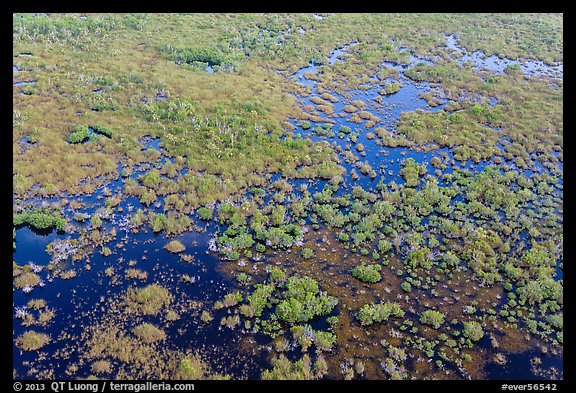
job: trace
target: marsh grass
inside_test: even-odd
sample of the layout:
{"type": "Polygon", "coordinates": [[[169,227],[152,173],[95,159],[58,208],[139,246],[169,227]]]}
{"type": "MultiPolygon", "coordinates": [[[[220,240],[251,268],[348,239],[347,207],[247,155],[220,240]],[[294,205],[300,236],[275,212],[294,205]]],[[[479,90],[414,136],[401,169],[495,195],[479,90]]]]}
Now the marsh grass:
{"type": "Polygon", "coordinates": [[[136,279],[144,281],[148,278],[148,272],[139,269],[129,268],[131,269],[126,269],[125,273],[125,277],[128,279],[136,279]]]}
{"type": "Polygon", "coordinates": [[[111,372],[112,370],[112,365],[109,361],[105,360],[98,360],[91,364],[91,371],[97,374],[107,374],[111,372]]]}
{"type": "Polygon", "coordinates": [[[146,343],[154,343],[160,341],[166,340],[166,333],[161,329],[149,323],[144,323],[137,326],[132,330],[133,334],[141,340],[146,343]]]}
{"type": "Polygon", "coordinates": [[[174,240],[166,244],[164,248],[170,252],[173,253],[178,253],[182,252],[186,250],[186,248],[183,244],[176,240],[174,240]]]}
{"type": "Polygon", "coordinates": [[[27,304],[27,308],[29,308],[35,310],[40,310],[46,307],[47,306],[47,302],[43,299],[30,299],[27,304]]]}
{"type": "MultiPolygon", "coordinates": [[[[158,61],[161,46],[170,41],[173,48],[195,48],[202,42],[205,48],[215,48],[217,39],[206,40],[206,31],[197,26],[211,26],[208,31],[217,32],[221,27],[207,20],[222,21],[218,15],[148,15],[144,16],[90,15],[88,23],[73,15],[36,17],[16,15],[17,24],[15,53],[26,52],[31,41],[38,40],[56,43],[56,50],[50,52],[37,47],[29,63],[41,58],[48,68],[33,66],[30,71],[43,77],[48,72],[53,80],[59,80],[59,91],[41,83],[40,76],[37,88],[42,89],[27,102],[17,95],[14,114],[20,114],[15,126],[18,134],[21,126],[38,129],[38,150],[33,160],[29,153],[14,154],[15,172],[27,179],[21,185],[22,196],[35,184],[53,183],[57,190],[77,192],[80,181],[89,177],[93,179],[103,174],[108,175],[120,157],[133,157],[135,153],[126,151],[124,147],[105,144],[111,149],[105,154],[97,154],[89,144],[66,147],[58,142],[62,131],[73,127],[78,109],[89,109],[93,104],[82,98],[81,89],[92,81],[87,75],[96,75],[94,81],[119,88],[107,91],[104,99],[123,109],[138,93],[154,97],[159,84],[173,96],[183,96],[185,91],[194,91],[195,97],[206,106],[219,102],[229,102],[229,97],[238,97],[238,101],[256,99],[268,109],[267,115],[279,122],[299,112],[294,102],[280,91],[288,86],[265,67],[303,65],[303,57],[296,54],[301,50],[327,54],[333,47],[329,41],[356,41],[361,38],[366,43],[349,49],[362,60],[369,69],[384,52],[391,56],[394,52],[388,44],[374,44],[376,36],[380,42],[382,32],[417,50],[429,51],[434,43],[407,32],[406,27],[417,21],[421,31],[429,33],[463,28],[467,32],[479,15],[452,15],[442,20],[435,15],[421,16],[396,15],[392,18],[386,15],[366,15],[363,24],[353,24],[351,15],[335,15],[328,24],[317,27],[311,35],[290,35],[297,49],[289,50],[282,45],[264,56],[261,48],[248,50],[255,56],[243,62],[241,71],[234,76],[223,73],[205,75],[167,65],[161,82],[152,65],[158,61]],[[91,58],[101,58],[107,53],[117,53],[117,57],[104,64],[98,61],[98,69],[84,56],[75,56],[75,62],[62,70],[57,70],[50,64],[65,63],[59,59],[69,58],[76,45],[90,47],[91,58]],[[168,23],[186,29],[187,34],[177,35],[159,27],[168,23]],[[60,93],[79,98],[66,104],[63,112],[51,109],[66,102],[60,93]],[[143,47],[133,45],[143,33],[153,42],[143,47]],[[32,108],[42,112],[45,116],[25,118],[32,108]],[[66,165],[60,171],[52,171],[63,155],[66,165]],[[91,34],[89,42],[82,38],[89,30],[91,34]],[[70,41],[75,43],[72,47],[58,45],[70,41]],[[255,64],[262,61],[270,64],[263,68],[255,64]],[[362,29],[367,24],[379,27],[375,29],[362,29]],[[122,31],[122,41],[115,35],[115,31],[122,31]],[[139,65],[137,77],[131,65],[139,65]],[[90,170],[85,164],[97,162],[90,170]],[[120,51],[126,47],[138,49],[130,51],[120,51]],[[396,25],[391,20],[406,21],[396,25]],[[76,37],[71,31],[79,31],[76,37]],[[82,72],[76,70],[86,67],[82,72]]],[[[515,16],[495,16],[490,21],[491,34],[500,31],[509,19],[517,21],[516,27],[527,33],[505,45],[500,38],[490,45],[465,32],[459,37],[467,49],[480,49],[492,54],[498,45],[506,49],[498,54],[522,54],[527,57],[542,55],[546,58],[556,51],[555,58],[562,58],[557,46],[543,51],[542,40],[527,31],[535,16],[526,14],[522,19],[515,16]],[[521,40],[530,41],[536,51],[527,51],[521,40]]],[[[113,113],[106,126],[120,131],[119,141],[135,136],[142,136],[145,122],[137,105],[113,113]]],[[[244,34],[251,32],[259,42],[258,34],[249,20],[262,18],[255,15],[245,18],[233,18],[238,25],[231,28],[244,34]]],[[[548,15],[539,20],[540,26],[558,39],[558,16],[548,15]]],[[[306,15],[291,15],[278,24],[284,26],[287,20],[298,19],[302,25],[317,24],[306,15]]],[[[85,120],[99,124],[98,112],[92,112],[85,120]]],[[[215,35],[225,45],[230,36],[215,35]]],[[[349,58],[343,63],[335,63],[333,69],[351,63],[349,58]]],[[[227,42],[229,47],[238,48],[238,42],[227,42]]],[[[328,102],[334,99],[324,94],[328,102]]]]}
{"type": "Polygon", "coordinates": [[[33,287],[37,285],[40,281],[40,277],[36,274],[32,272],[27,272],[17,276],[14,280],[14,286],[18,289],[22,289],[26,287],[33,287]]]}
{"type": "MultiPolygon", "coordinates": [[[[238,301],[235,294],[221,301],[224,326],[280,335],[285,326],[309,321],[333,312],[326,300],[333,296],[342,307],[337,308],[339,323],[332,327],[340,343],[328,361],[310,358],[274,360],[262,378],[312,379],[330,372],[331,378],[481,378],[487,352],[473,343],[489,333],[501,337],[501,348],[529,348],[523,336],[530,331],[533,342],[563,343],[563,323],[553,316],[562,312],[562,283],[555,278],[555,261],[562,258],[562,201],[552,191],[563,177],[556,165],[563,160],[562,82],[524,78],[516,69],[495,76],[448,61],[440,32],[458,32],[460,44],[488,54],[562,60],[562,15],[337,14],[315,21],[311,14],[94,16],[86,23],[59,15],[17,21],[14,54],[33,51],[32,59],[19,58],[17,66],[38,80],[32,95],[20,95],[15,89],[13,123],[14,194],[21,198],[95,192],[106,180],[117,179],[117,163],[127,164],[123,177],[131,177],[138,163],[147,163],[142,178],[126,179],[125,195],[135,195],[147,206],[164,198],[166,213],[152,213],[143,207],[132,217],[135,224],[172,235],[190,229],[189,215],[195,210],[206,221],[215,217],[232,228],[225,243],[239,246],[234,259],[256,250],[288,270],[261,285],[261,272],[254,272],[254,283],[241,289],[252,293],[238,301]],[[330,180],[332,187],[343,181],[344,171],[330,145],[295,139],[287,120],[331,122],[336,95],[347,88],[368,88],[370,75],[392,91],[399,86],[397,69],[380,67],[383,60],[408,64],[410,53],[398,50],[404,44],[418,55],[439,55],[439,65],[416,65],[404,74],[417,81],[437,82],[437,95],[423,96],[429,103],[450,100],[444,111],[403,113],[395,130],[373,129],[381,146],[406,146],[431,151],[441,146],[453,149],[455,161],[477,163],[495,156],[496,169],[488,167],[481,174],[454,167],[447,173],[448,157],[430,162],[439,171],[429,175],[424,164],[404,160],[401,174],[405,184],[374,182],[376,190],[344,189],[344,196],[304,193],[300,200],[282,182],[268,188],[266,176],[281,173],[286,178],[330,180]],[[310,94],[311,88],[293,86],[277,70],[289,75],[312,58],[324,59],[314,100],[321,108],[299,108],[290,93],[310,94]],[[226,214],[224,202],[258,188],[272,195],[271,206],[261,209],[238,204],[226,214]],[[66,144],[70,131],[79,124],[105,124],[112,138],[92,136],[90,143],[66,144]],[[384,256],[381,278],[370,285],[350,279],[350,270],[384,256]],[[330,67],[325,60],[338,42],[362,42],[349,50],[350,55],[330,67]],[[222,67],[229,58],[239,62],[212,74],[176,62],[201,61],[222,67]],[[552,171],[552,176],[535,173],[528,179],[516,169],[532,167],[534,154],[552,171]],[[315,231],[308,232],[302,241],[326,237],[320,246],[311,242],[302,248],[299,233],[305,219],[312,219],[315,231]],[[294,285],[294,271],[306,276],[323,289],[321,296],[312,285],[294,285]],[[277,251],[292,246],[298,238],[300,249],[311,249],[314,257],[277,251]],[[143,135],[160,138],[163,154],[144,145],[143,135]],[[306,28],[306,35],[279,33],[295,23],[306,28]],[[391,318],[390,303],[397,303],[404,317],[391,318]],[[18,142],[29,135],[34,145],[23,151],[18,142]],[[176,156],[175,164],[160,166],[164,155],[176,156]],[[461,311],[473,303],[478,315],[461,311]]],[[[141,313],[150,317],[175,304],[170,287],[131,288],[121,300],[123,311],[137,320],[115,320],[113,324],[93,324],[84,336],[84,360],[113,359],[117,378],[205,378],[210,377],[206,363],[198,356],[133,337],[132,326],[142,326],[141,313]]],[[[373,102],[347,101],[342,118],[374,128],[381,120],[372,114],[373,102]]],[[[40,283],[27,266],[13,265],[14,287],[40,283]]],[[[369,162],[361,162],[349,149],[344,159],[363,174],[378,177],[369,162]]],[[[79,242],[102,247],[109,235],[98,229],[82,235],[79,242]]],[[[373,140],[341,126],[342,137],[348,134],[356,148],[373,140]]],[[[330,335],[320,335],[319,349],[334,349],[330,335]]],[[[309,336],[300,334],[300,348],[310,348],[309,336]]],[[[126,277],[144,277],[139,269],[125,270],[126,277]]],[[[232,278],[240,267],[223,262],[232,278]]],[[[206,310],[199,318],[208,324],[213,318],[206,310]]],[[[313,128],[330,136],[331,127],[313,128]]],[[[119,202],[114,197],[105,201],[111,207],[119,202]]]]}
{"type": "Polygon", "coordinates": [[[26,351],[37,351],[43,347],[51,341],[51,337],[44,333],[40,333],[33,331],[26,331],[20,336],[16,340],[16,345],[20,348],[26,351]]]}
{"type": "Polygon", "coordinates": [[[157,315],[163,307],[167,306],[172,302],[173,297],[167,289],[157,284],[151,284],[147,286],[139,288],[129,288],[125,296],[125,302],[129,310],[146,315],[157,315]]]}
{"type": "Polygon", "coordinates": [[[76,277],[77,274],[75,269],[68,269],[70,270],[61,271],[59,275],[61,279],[66,280],[72,279],[76,277]]]}

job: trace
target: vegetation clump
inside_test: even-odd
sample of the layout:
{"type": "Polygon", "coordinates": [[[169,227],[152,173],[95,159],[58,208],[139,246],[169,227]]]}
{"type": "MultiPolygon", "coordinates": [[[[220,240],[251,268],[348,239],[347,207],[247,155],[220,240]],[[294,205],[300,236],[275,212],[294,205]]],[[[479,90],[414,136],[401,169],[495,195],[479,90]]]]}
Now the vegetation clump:
{"type": "Polygon", "coordinates": [[[20,275],[14,279],[13,283],[14,285],[17,289],[32,288],[39,284],[41,279],[38,275],[32,272],[27,272],[20,275]]]}
{"type": "Polygon", "coordinates": [[[88,125],[84,124],[77,126],[73,129],[73,132],[69,135],[68,140],[69,143],[74,144],[82,143],[89,139],[90,137],[90,131],[88,125]]]}
{"type": "Polygon", "coordinates": [[[314,256],[314,252],[311,248],[305,247],[301,250],[301,256],[305,259],[309,259],[313,257],[314,256]]]}
{"type": "Polygon", "coordinates": [[[321,316],[329,314],[338,302],[337,299],[319,290],[318,285],[314,280],[308,277],[290,276],[286,283],[283,298],[278,304],[275,312],[280,320],[290,323],[299,323],[306,322],[317,316],[321,316]]]}
{"type": "Polygon", "coordinates": [[[113,134],[113,131],[109,128],[102,125],[97,124],[92,126],[94,132],[98,134],[103,135],[109,138],[112,138],[113,134]]]}
{"type": "Polygon", "coordinates": [[[43,299],[30,299],[27,304],[27,308],[29,308],[35,310],[39,310],[45,308],[47,305],[46,301],[43,299]]]}
{"type": "Polygon", "coordinates": [[[326,332],[312,329],[309,325],[297,325],[290,328],[290,330],[295,340],[301,347],[303,351],[307,351],[310,346],[315,345],[318,351],[330,351],[336,343],[337,340],[336,335],[330,332],[326,332]]]}
{"type": "Polygon", "coordinates": [[[50,342],[51,340],[50,336],[44,333],[40,333],[33,331],[26,331],[20,336],[16,340],[16,345],[20,348],[26,351],[36,351],[40,349],[50,342]]]}
{"type": "Polygon", "coordinates": [[[424,324],[428,325],[435,329],[438,329],[444,323],[445,319],[445,315],[438,311],[434,310],[425,310],[420,316],[420,322],[424,324]]]}
{"type": "Polygon", "coordinates": [[[29,211],[20,213],[13,214],[13,226],[28,225],[36,229],[43,230],[53,228],[61,232],[66,230],[66,221],[61,215],[56,212],[52,212],[42,209],[33,209],[29,211]]]}
{"type": "Polygon", "coordinates": [[[357,314],[357,317],[361,325],[366,326],[373,325],[371,324],[386,322],[390,317],[399,318],[403,317],[405,313],[402,309],[399,303],[382,301],[377,304],[373,303],[364,305],[357,314]]]}
{"type": "Polygon", "coordinates": [[[105,360],[99,360],[92,363],[91,368],[92,372],[96,373],[97,374],[106,374],[111,372],[112,370],[112,365],[109,361],[105,360]]]}
{"type": "Polygon", "coordinates": [[[382,266],[378,264],[367,265],[363,264],[357,266],[352,269],[352,276],[364,282],[371,283],[375,283],[381,280],[381,276],[380,272],[382,268],[382,266]]]}
{"type": "Polygon", "coordinates": [[[202,206],[196,210],[196,212],[201,219],[204,220],[209,220],[212,218],[213,214],[213,209],[211,209],[205,206],[202,206]]]}
{"type": "Polygon", "coordinates": [[[280,355],[272,360],[273,369],[263,371],[261,377],[262,380],[310,380],[323,378],[327,371],[327,364],[323,357],[318,357],[314,363],[306,353],[302,358],[293,363],[282,354],[280,355]]]}
{"type": "Polygon", "coordinates": [[[172,378],[176,380],[221,380],[230,379],[229,375],[215,373],[211,372],[205,361],[197,354],[190,354],[181,358],[172,378]]]}
{"type": "Polygon", "coordinates": [[[148,273],[139,269],[130,268],[125,270],[125,277],[128,279],[133,279],[146,280],[148,276],[148,273]]]}
{"type": "Polygon", "coordinates": [[[186,248],[182,243],[177,240],[173,240],[164,246],[165,249],[172,253],[178,253],[182,252],[186,250],[186,248]]]}
{"type": "Polygon", "coordinates": [[[484,332],[482,327],[480,323],[476,321],[465,321],[463,324],[463,328],[462,332],[463,336],[469,339],[474,342],[479,341],[484,336],[484,332]]]}
{"type": "Polygon", "coordinates": [[[149,323],[143,323],[133,328],[133,334],[143,341],[147,343],[152,343],[164,340],[166,336],[165,332],[161,329],[149,323]]]}
{"type": "Polygon", "coordinates": [[[419,178],[426,173],[425,168],[417,163],[414,159],[410,157],[404,161],[404,165],[399,174],[404,178],[407,187],[417,187],[419,184],[419,178]]]}
{"type": "Polygon", "coordinates": [[[125,301],[129,309],[145,315],[157,315],[163,307],[168,306],[171,302],[173,297],[167,289],[157,284],[151,284],[147,286],[139,288],[129,288],[125,296],[125,301]]]}

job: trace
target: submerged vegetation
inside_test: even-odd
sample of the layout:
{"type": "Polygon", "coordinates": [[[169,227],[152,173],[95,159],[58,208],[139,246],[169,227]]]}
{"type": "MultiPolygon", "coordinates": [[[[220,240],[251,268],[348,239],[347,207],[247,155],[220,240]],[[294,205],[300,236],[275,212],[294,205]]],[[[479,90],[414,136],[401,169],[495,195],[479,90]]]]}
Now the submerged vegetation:
{"type": "Polygon", "coordinates": [[[14,355],[15,374],[32,378],[193,379],[454,379],[506,375],[501,367],[537,350],[540,357],[529,360],[535,376],[563,377],[555,365],[563,350],[563,15],[549,14],[13,14],[13,233],[14,345],[24,355],[14,355]]]}

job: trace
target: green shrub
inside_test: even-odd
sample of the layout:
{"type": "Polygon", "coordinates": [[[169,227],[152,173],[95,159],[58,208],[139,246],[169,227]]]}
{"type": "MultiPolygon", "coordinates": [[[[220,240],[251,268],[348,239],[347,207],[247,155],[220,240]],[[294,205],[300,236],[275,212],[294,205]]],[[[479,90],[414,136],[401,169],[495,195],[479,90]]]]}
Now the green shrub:
{"type": "Polygon", "coordinates": [[[400,172],[400,176],[405,180],[406,187],[417,187],[419,184],[419,177],[425,173],[425,168],[417,163],[412,157],[405,159],[403,163],[403,167],[400,172]]]}
{"type": "Polygon", "coordinates": [[[437,329],[444,323],[445,319],[445,315],[435,310],[426,310],[421,314],[420,318],[420,322],[428,325],[435,329],[437,329]]]}
{"type": "Polygon", "coordinates": [[[357,317],[361,324],[361,325],[366,326],[387,321],[391,317],[400,318],[404,316],[405,312],[401,308],[400,304],[392,302],[387,302],[382,301],[378,304],[373,303],[364,305],[357,314],[357,317]]]}
{"type": "Polygon", "coordinates": [[[563,314],[551,314],[546,317],[546,321],[555,329],[558,330],[562,330],[563,328],[563,314]]]}
{"type": "Polygon", "coordinates": [[[88,126],[89,125],[84,124],[82,125],[76,126],[73,130],[68,139],[68,142],[72,144],[82,143],[83,142],[90,138],[90,132],[88,126]]]}
{"type": "Polygon", "coordinates": [[[102,225],[102,221],[98,215],[95,214],[91,217],[90,222],[90,227],[93,229],[97,229],[101,227],[102,225]]]}
{"type": "Polygon", "coordinates": [[[211,209],[205,206],[202,206],[196,210],[196,212],[201,219],[204,220],[211,220],[213,215],[213,209],[211,209]]]}
{"type": "Polygon", "coordinates": [[[319,290],[318,285],[316,281],[308,277],[291,276],[287,280],[283,294],[283,298],[276,307],[275,313],[281,320],[290,323],[297,323],[306,322],[317,316],[329,314],[338,302],[337,299],[319,290]]]}
{"type": "Polygon", "coordinates": [[[262,188],[258,187],[253,187],[250,191],[251,194],[257,196],[262,196],[266,195],[266,190],[262,188]]]}
{"type": "Polygon", "coordinates": [[[344,125],[339,128],[339,132],[343,133],[344,134],[350,134],[352,131],[353,130],[349,127],[344,125]]]}
{"type": "Polygon", "coordinates": [[[363,264],[358,266],[357,266],[352,269],[352,276],[364,282],[371,283],[375,283],[381,280],[381,276],[379,272],[382,268],[380,264],[367,265],[363,264]]]}
{"type": "Polygon", "coordinates": [[[343,231],[338,233],[338,239],[342,242],[348,242],[350,238],[349,234],[343,231]]]}
{"type": "Polygon", "coordinates": [[[66,227],[66,220],[53,213],[44,212],[40,210],[35,210],[30,212],[24,213],[18,213],[13,215],[13,225],[18,226],[18,225],[27,224],[31,226],[36,229],[42,229],[55,228],[59,231],[64,231],[66,227]]]}
{"type": "Polygon", "coordinates": [[[254,310],[254,314],[257,318],[261,316],[268,303],[270,297],[274,291],[274,286],[270,284],[256,284],[254,290],[247,298],[248,303],[254,310]]]}
{"type": "Polygon", "coordinates": [[[92,126],[93,130],[95,133],[103,135],[109,138],[112,138],[113,134],[112,130],[104,126],[97,124],[92,126]]]}
{"type": "Polygon", "coordinates": [[[239,272],[235,277],[236,280],[240,285],[244,285],[245,286],[249,284],[252,279],[253,278],[244,272],[239,272]]]}
{"type": "Polygon", "coordinates": [[[218,49],[211,47],[203,46],[205,47],[187,48],[173,48],[169,58],[179,64],[184,63],[194,64],[197,63],[205,63],[211,66],[220,65],[224,62],[224,57],[218,49]]]}
{"type": "Polygon", "coordinates": [[[385,239],[380,239],[378,242],[378,248],[379,252],[383,254],[386,253],[392,249],[392,245],[391,242],[385,239]]]}
{"type": "Polygon", "coordinates": [[[313,257],[314,255],[314,251],[311,249],[306,247],[304,248],[303,248],[301,252],[301,256],[305,259],[309,259],[313,257]]]}
{"type": "Polygon", "coordinates": [[[270,280],[271,284],[276,285],[280,285],[284,283],[286,278],[285,272],[280,268],[276,266],[274,266],[269,270],[270,280]]]}
{"type": "Polygon", "coordinates": [[[321,136],[328,137],[332,137],[334,136],[334,132],[331,129],[331,127],[324,127],[320,125],[316,125],[314,129],[312,130],[316,135],[321,136]]]}
{"type": "Polygon", "coordinates": [[[462,332],[463,336],[475,342],[475,341],[479,341],[484,335],[484,333],[482,327],[479,322],[473,321],[472,321],[463,322],[463,330],[462,332]]]}

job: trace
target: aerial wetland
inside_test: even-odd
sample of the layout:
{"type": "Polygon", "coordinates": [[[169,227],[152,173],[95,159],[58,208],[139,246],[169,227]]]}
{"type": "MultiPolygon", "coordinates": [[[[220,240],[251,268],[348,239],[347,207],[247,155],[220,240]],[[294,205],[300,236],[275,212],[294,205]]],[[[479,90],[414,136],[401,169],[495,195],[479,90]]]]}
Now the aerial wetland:
{"type": "Polygon", "coordinates": [[[362,380],[563,379],[563,14],[303,14],[13,14],[13,377],[17,379],[353,379],[362,380]]]}

